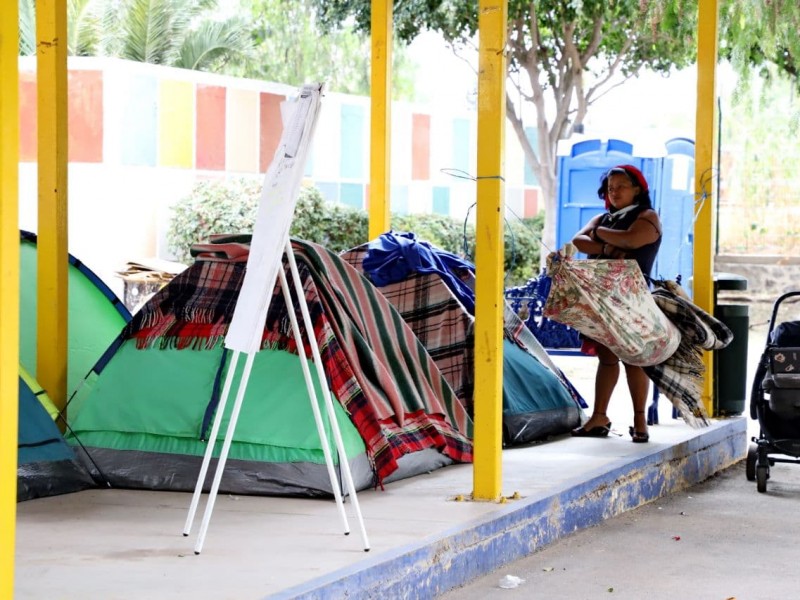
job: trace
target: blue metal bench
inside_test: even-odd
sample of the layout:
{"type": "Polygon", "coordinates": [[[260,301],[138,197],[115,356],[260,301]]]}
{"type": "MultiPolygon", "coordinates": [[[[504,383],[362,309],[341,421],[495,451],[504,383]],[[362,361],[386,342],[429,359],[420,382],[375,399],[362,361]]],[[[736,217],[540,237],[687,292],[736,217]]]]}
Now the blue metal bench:
{"type": "Polygon", "coordinates": [[[550,290],[551,280],[543,271],[538,277],[530,279],[525,285],[506,289],[505,298],[549,354],[574,355],[580,355],[581,342],[579,336],[579,332],[567,326],[549,319],[543,316],[543,309],[550,290]]]}

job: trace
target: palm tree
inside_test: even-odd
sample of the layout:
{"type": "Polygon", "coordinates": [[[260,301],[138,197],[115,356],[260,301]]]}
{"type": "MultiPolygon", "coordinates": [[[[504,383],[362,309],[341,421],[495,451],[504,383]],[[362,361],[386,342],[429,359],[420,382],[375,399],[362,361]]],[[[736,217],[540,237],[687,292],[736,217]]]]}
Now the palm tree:
{"type": "Polygon", "coordinates": [[[214,20],[213,15],[217,8],[217,0],[127,0],[119,5],[119,13],[114,22],[118,24],[117,33],[114,37],[119,43],[117,56],[131,60],[194,69],[204,70],[237,54],[246,52],[250,49],[249,33],[245,24],[238,19],[214,20]]]}
{"type": "Polygon", "coordinates": [[[99,22],[97,12],[97,2],[93,0],[69,0],[67,6],[68,23],[67,28],[68,54],[79,56],[92,56],[99,43],[102,29],[99,22]]]}
{"type": "MultiPolygon", "coordinates": [[[[238,18],[216,19],[218,0],[69,0],[67,7],[68,53],[72,55],[116,57],[136,61],[197,70],[216,70],[234,57],[238,58],[249,53],[252,45],[246,24],[238,18]]],[[[29,55],[35,53],[35,0],[20,0],[20,54],[29,55]]]]}
{"type": "Polygon", "coordinates": [[[34,54],[36,49],[35,11],[34,0],[19,0],[19,19],[20,23],[19,38],[19,52],[21,56],[29,56],[34,54]]]}

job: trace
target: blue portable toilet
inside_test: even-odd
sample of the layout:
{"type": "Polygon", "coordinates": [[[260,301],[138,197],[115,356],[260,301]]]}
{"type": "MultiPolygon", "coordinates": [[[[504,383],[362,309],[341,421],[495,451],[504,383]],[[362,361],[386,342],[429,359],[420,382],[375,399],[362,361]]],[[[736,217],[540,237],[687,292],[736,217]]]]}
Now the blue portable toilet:
{"type": "Polygon", "coordinates": [[[604,171],[618,164],[631,164],[640,169],[650,185],[650,194],[654,209],[659,213],[663,228],[662,244],[652,272],[653,278],[674,279],[680,275],[683,286],[688,289],[693,273],[694,183],[694,143],[691,139],[680,137],[652,147],[637,146],[619,139],[592,139],[573,142],[567,140],[560,144],[557,168],[557,193],[556,242],[559,249],[594,216],[605,210],[604,203],[596,195],[604,171]]]}
{"type": "Polygon", "coordinates": [[[647,157],[634,154],[634,145],[628,142],[616,139],[590,139],[572,143],[567,139],[559,145],[557,161],[557,193],[556,242],[559,249],[573,238],[576,232],[594,216],[605,211],[604,202],[598,198],[597,192],[603,174],[612,167],[619,164],[630,164],[641,170],[651,187],[650,195],[654,205],[658,200],[658,189],[655,184],[659,179],[659,170],[661,166],[661,157],[647,157]]]}
{"type": "Polygon", "coordinates": [[[693,274],[693,238],[695,205],[694,198],[695,143],[689,138],[673,138],[665,143],[666,154],[663,158],[658,183],[658,201],[655,207],[662,221],[663,231],[662,245],[653,269],[654,278],[673,279],[680,275],[682,285],[688,290],[693,274]]]}

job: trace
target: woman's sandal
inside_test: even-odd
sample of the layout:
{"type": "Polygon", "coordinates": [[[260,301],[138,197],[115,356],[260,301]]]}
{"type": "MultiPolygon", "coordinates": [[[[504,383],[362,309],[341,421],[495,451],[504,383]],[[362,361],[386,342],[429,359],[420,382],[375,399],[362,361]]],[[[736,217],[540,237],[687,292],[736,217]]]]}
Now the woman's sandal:
{"type": "Polygon", "coordinates": [[[629,433],[632,439],[632,443],[645,443],[649,442],[649,433],[647,432],[636,431],[632,425],[629,429],[629,433]]]}
{"type": "Polygon", "coordinates": [[[611,423],[610,420],[606,426],[597,426],[587,429],[582,426],[570,431],[572,437],[593,437],[598,438],[607,437],[611,429],[611,423]]]}

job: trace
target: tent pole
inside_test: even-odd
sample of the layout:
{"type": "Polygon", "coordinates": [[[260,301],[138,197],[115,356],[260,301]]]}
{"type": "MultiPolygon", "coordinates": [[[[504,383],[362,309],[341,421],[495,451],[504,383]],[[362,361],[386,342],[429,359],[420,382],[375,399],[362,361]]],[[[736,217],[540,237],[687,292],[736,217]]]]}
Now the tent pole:
{"type": "MultiPolygon", "coordinates": [[[[365,552],[370,549],[369,543],[348,460],[345,451],[340,429],[334,411],[330,391],[327,385],[321,385],[322,391],[334,438],[339,455],[344,479],[347,485],[360,528],[365,552]]],[[[313,334],[313,322],[310,316],[293,250],[287,237],[286,246],[286,251],[295,287],[307,332],[312,332],[308,336],[314,362],[320,382],[327,382],[324,371],[317,341],[313,334]]],[[[302,339],[297,339],[299,347],[302,343],[302,339]]],[[[329,460],[329,468],[332,472],[332,464],[329,460]]],[[[312,403],[316,411],[317,409],[316,403],[312,403]]],[[[327,449],[327,442],[322,446],[327,449]]],[[[308,390],[311,394],[313,388],[308,390]]],[[[279,275],[283,276],[282,270],[279,275]]]]}
{"type": "MultiPolygon", "coordinates": [[[[308,368],[303,344],[281,258],[284,250],[288,255],[300,305],[309,335],[309,343],[313,351],[321,383],[327,382],[321,363],[311,321],[289,239],[289,231],[293,209],[287,210],[296,199],[302,173],[299,167],[305,164],[309,143],[316,125],[322,84],[304,86],[291,117],[285,120],[281,144],[267,173],[244,279],[225,341],[226,347],[248,355],[235,400],[195,548],[195,555],[201,552],[251,372],[255,355],[259,351],[270,302],[279,275],[303,369],[332,485],[347,534],[349,530],[314,387],[308,368]]],[[[326,405],[339,452],[343,458],[342,467],[361,526],[366,550],[368,545],[349,467],[330,396],[325,394],[326,405]]],[[[199,497],[198,488],[202,488],[204,477],[199,478],[195,493],[199,497]]],[[[187,530],[194,515],[190,509],[187,530]]],[[[327,392],[327,385],[321,385],[322,391],[327,392]]],[[[193,508],[198,502],[193,498],[193,508]]]]}
{"type": "MultiPolygon", "coordinates": [[[[350,534],[327,437],[324,430],[315,389],[309,371],[302,338],[289,291],[289,287],[283,269],[278,270],[282,288],[310,398],[311,403],[327,466],[332,488],[343,523],[345,535],[350,534]]],[[[228,426],[195,548],[195,554],[199,554],[202,550],[227,459],[256,352],[249,352],[228,426]]],[[[361,529],[365,552],[370,549],[348,462],[329,392],[325,393],[327,389],[325,373],[319,374],[325,400],[345,479],[361,529]]],[[[184,534],[188,535],[201,490],[213,445],[224,408],[231,387],[232,367],[228,373],[222,398],[216,414],[211,438],[196,486],[184,534]]],[[[286,244],[296,291],[307,331],[313,332],[313,326],[303,292],[298,270],[288,238],[286,244]]],[[[309,335],[309,341],[319,372],[321,360],[317,343],[313,335],[309,335]]],[[[238,356],[238,350],[234,355],[234,361],[238,356]]]]}
{"type": "MultiPolygon", "coordinates": [[[[291,323],[305,380],[314,417],[324,456],[333,493],[342,522],[345,535],[350,533],[349,525],[344,507],[342,495],[340,491],[338,478],[335,471],[328,438],[325,432],[319,407],[319,403],[309,367],[301,333],[290,294],[290,290],[284,270],[280,269],[279,274],[280,282],[291,323]]],[[[313,324],[304,319],[307,332],[312,332],[308,336],[310,345],[316,345],[316,340],[313,336],[313,324]]],[[[327,388],[327,380],[323,372],[319,379],[321,388],[327,388]]],[[[347,457],[340,454],[340,459],[346,462],[347,457]]],[[[288,240],[286,244],[290,247],[288,240]]]]}
{"type": "Polygon", "coordinates": [[[216,412],[210,435],[208,441],[201,468],[195,488],[183,532],[183,536],[189,536],[202,491],[203,485],[205,481],[211,459],[232,384],[240,353],[239,351],[234,351],[228,370],[223,390],[216,412]]]}
{"type": "Polygon", "coordinates": [[[250,375],[256,352],[248,353],[241,381],[240,381],[235,402],[218,462],[200,530],[195,546],[195,554],[200,554],[205,538],[223,473],[239,414],[250,375]]]}

